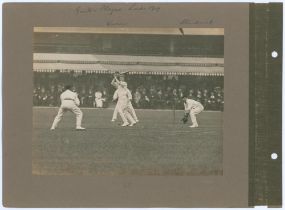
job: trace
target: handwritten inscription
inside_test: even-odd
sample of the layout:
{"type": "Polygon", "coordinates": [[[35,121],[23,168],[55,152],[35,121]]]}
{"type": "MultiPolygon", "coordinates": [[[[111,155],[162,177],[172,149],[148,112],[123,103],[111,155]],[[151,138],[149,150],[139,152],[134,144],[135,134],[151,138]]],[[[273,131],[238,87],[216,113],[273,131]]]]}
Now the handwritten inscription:
{"type": "Polygon", "coordinates": [[[160,7],[156,6],[146,6],[139,4],[133,4],[127,9],[130,11],[137,11],[137,12],[141,11],[148,12],[146,11],[151,12],[158,12],[160,11],[160,7]]]}
{"type": "Polygon", "coordinates": [[[182,25],[193,25],[208,24],[213,24],[214,20],[212,19],[196,20],[198,19],[196,19],[185,18],[181,20],[179,24],[182,25]]]}
{"type": "Polygon", "coordinates": [[[119,22],[112,20],[108,21],[106,23],[107,26],[126,26],[127,24],[128,23],[119,22]]]}
{"type": "Polygon", "coordinates": [[[135,3],[133,4],[132,4],[127,7],[120,7],[112,5],[109,5],[105,4],[98,7],[86,6],[79,6],[75,8],[75,11],[77,15],[84,14],[88,14],[103,13],[109,15],[113,15],[117,13],[128,11],[129,12],[134,12],[136,13],[141,12],[156,13],[160,11],[160,7],[158,6],[153,5],[147,6],[140,4],[135,3]]]}
{"type": "Polygon", "coordinates": [[[111,15],[115,14],[113,13],[121,12],[122,10],[121,8],[113,7],[112,7],[108,5],[102,5],[102,6],[97,8],[95,7],[84,7],[80,6],[76,7],[75,12],[76,10],[76,14],[84,14],[101,13],[105,13],[111,15]]]}
{"type": "MultiPolygon", "coordinates": [[[[96,6],[77,6],[75,9],[75,13],[78,15],[89,15],[101,13],[102,14],[110,15],[110,16],[121,13],[132,14],[158,14],[161,10],[160,6],[154,5],[147,5],[138,3],[135,3],[131,4],[122,4],[122,6],[115,5],[111,4],[104,4],[96,6]]],[[[186,25],[196,25],[213,24],[214,22],[215,21],[211,18],[205,19],[198,19],[187,17],[184,18],[178,21],[178,24],[183,26],[186,25]]],[[[107,27],[108,26],[126,26],[127,24],[128,23],[119,22],[112,20],[110,20],[106,22],[107,27]]]]}

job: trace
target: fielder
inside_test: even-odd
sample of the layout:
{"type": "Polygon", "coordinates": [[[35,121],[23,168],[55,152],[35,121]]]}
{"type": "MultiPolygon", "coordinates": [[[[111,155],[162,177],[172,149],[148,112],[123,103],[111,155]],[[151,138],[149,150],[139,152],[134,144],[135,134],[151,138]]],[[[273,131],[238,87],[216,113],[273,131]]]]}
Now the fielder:
{"type": "Polygon", "coordinates": [[[73,112],[76,116],[76,130],[85,130],[85,128],[81,127],[81,125],[83,114],[79,107],[80,101],[79,101],[77,93],[76,93],[72,91],[71,90],[72,87],[68,85],[68,86],[65,87],[65,91],[60,95],[61,105],[58,112],[57,116],[56,116],[50,129],[51,130],[55,130],[55,129],[62,118],[63,114],[67,111],[69,111],[73,112]]]}
{"type": "Polygon", "coordinates": [[[120,82],[120,84],[114,94],[113,99],[114,100],[118,100],[117,103],[117,111],[120,115],[123,121],[123,123],[121,126],[125,127],[126,126],[133,126],[136,122],[132,116],[131,113],[129,104],[132,99],[132,96],[130,91],[128,90],[126,82],[120,82]],[[130,123],[128,121],[129,119],[130,123]]]}
{"type": "Polygon", "coordinates": [[[197,114],[201,113],[204,109],[203,105],[199,102],[192,99],[186,98],[188,97],[183,97],[185,111],[184,116],[182,119],[182,120],[184,124],[187,123],[189,116],[189,114],[192,122],[192,123],[193,124],[188,127],[194,128],[199,126],[198,125],[196,117],[197,114]]]}
{"type": "MultiPolygon", "coordinates": [[[[118,88],[119,87],[121,82],[125,82],[123,77],[120,78],[121,81],[118,80],[116,75],[115,73],[114,78],[111,83],[111,85],[113,85],[117,90],[118,88]]],[[[135,122],[139,122],[139,121],[136,114],[132,104],[130,100],[129,103],[128,107],[131,114],[135,121],[135,122]]],[[[114,110],[112,118],[112,122],[116,121],[118,113],[118,103],[117,103],[114,110]]]]}

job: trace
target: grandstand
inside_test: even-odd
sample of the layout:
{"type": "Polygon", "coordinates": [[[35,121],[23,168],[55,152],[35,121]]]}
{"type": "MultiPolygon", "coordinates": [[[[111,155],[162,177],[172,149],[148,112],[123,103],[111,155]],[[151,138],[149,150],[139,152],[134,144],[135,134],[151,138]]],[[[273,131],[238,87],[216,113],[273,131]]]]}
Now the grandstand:
{"type": "Polygon", "coordinates": [[[94,73],[113,73],[117,71],[122,72],[129,72],[129,74],[143,74],[166,75],[184,75],[217,76],[223,76],[224,72],[224,59],[222,58],[189,57],[149,56],[140,56],[118,55],[103,55],[81,54],[36,53],[34,54],[33,67],[34,71],[45,72],[53,72],[57,71],[64,72],[68,71],[94,73]]]}
{"type": "MultiPolygon", "coordinates": [[[[140,95],[145,94],[151,105],[146,105],[148,101],[141,101],[142,105],[136,106],[142,108],[172,108],[173,104],[178,104],[178,109],[182,108],[180,99],[175,99],[175,92],[179,91],[180,95],[188,95],[189,90],[195,99],[203,103],[209,110],[223,110],[223,83],[224,69],[223,46],[223,31],[219,29],[214,30],[202,29],[133,29],[103,29],[85,28],[81,29],[73,28],[36,28],[34,38],[33,69],[35,73],[35,94],[40,96],[39,92],[50,94],[50,86],[63,85],[67,82],[75,84],[78,92],[84,98],[94,98],[95,91],[105,92],[105,97],[110,100],[113,91],[109,84],[114,72],[127,72],[127,80],[133,94],[138,90],[140,95]],[[41,81],[40,75],[45,76],[48,81],[41,81]],[[140,83],[146,83],[148,79],[148,88],[140,83]],[[158,94],[166,95],[158,99],[158,94]],[[90,92],[89,96],[84,96],[86,92],[90,92]],[[216,87],[222,89],[217,92],[216,87]],[[166,99],[171,95],[173,99],[166,99]],[[164,107],[160,104],[169,104],[164,107]],[[214,94],[211,100],[210,95],[214,94]]],[[[58,103],[43,101],[35,98],[34,105],[58,105],[58,103]]],[[[89,102],[84,104],[84,99],[83,106],[92,107],[95,105],[89,102]]],[[[104,107],[109,107],[111,101],[107,99],[104,107]]],[[[58,97],[58,93],[51,97],[53,100],[58,97]]]]}
{"type": "MultiPolygon", "coordinates": [[[[137,107],[144,108],[172,108],[174,102],[178,105],[176,108],[183,109],[182,99],[183,95],[188,94],[189,90],[195,88],[192,94],[195,99],[201,102],[207,109],[218,110],[223,110],[223,96],[221,92],[217,93],[214,88],[223,86],[224,62],[223,58],[187,57],[153,56],[108,55],[77,54],[39,53],[34,53],[34,59],[33,68],[35,72],[35,81],[42,74],[50,75],[57,72],[57,78],[62,78],[61,83],[66,83],[68,76],[63,76],[67,74],[73,79],[67,80],[77,86],[76,88],[81,98],[93,98],[88,100],[95,100],[94,95],[96,91],[105,92],[106,101],[104,107],[108,107],[111,98],[110,95],[113,90],[110,84],[113,72],[128,72],[127,81],[134,94],[141,84],[146,83],[145,79],[153,76],[154,83],[148,83],[148,88],[144,94],[148,97],[149,102],[145,101],[138,102],[137,107]],[[158,99],[159,88],[164,94],[166,91],[166,84],[170,85],[169,79],[165,80],[165,76],[176,79],[170,88],[168,96],[158,99]],[[215,98],[210,100],[210,93],[215,92],[215,98]],[[169,95],[173,95],[173,101],[166,99],[169,95]],[[180,91],[180,95],[175,98],[174,92],[180,91]],[[88,83],[89,78],[95,78],[89,84],[88,83]],[[99,87],[93,84],[105,83],[99,87]],[[199,91],[208,91],[205,94],[199,93],[199,91]],[[213,86],[213,77],[215,82],[218,86],[213,86]],[[91,92],[89,96],[85,96],[87,91],[91,92]],[[83,88],[83,84],[88,84],[88,86],[83,88]],[[140,75],[146,78],[137,78],[140,75]],[[201,83],[195,85],[197,80],[201,83]],[[139,103],[145,104],[140,107],[139,103]],[[207,82],[207,86],[202,84],[207,82]],[[186,85],[186,89],[181,87],[186,85]],[[151,86],[154,90],[150,91],[151,86]],[[86,77],[85,81],[81,79],[86,77]],[[83,92],[80,91],[85,88],[83,92]],[[153,105],[147,105],[148,103],[153,105]],[[162,104],[168,104],[167,106],[162,104]]],[[[45,81],[38,81],[39,84],[34,84],[42,87],[45,83],[45,89],[49,90],[53,84],[45,81]]],[[[38,103],[34,101],[34,105],[46,105],[51,106],[56,104],[52,102],[48,102],[48,97],[46,101],[38,103]]],[[[84,99],[82,102],[82,106],[94,107],[96,105],[92,102],[88,102],[84,99]]],[[[51,100],[58,98],[59,90],[53,95],[51,100]]],[[[139,90],[140,94],[145,91],[139,90]]],[[[52,81],[56,79],[54,78],[48,80],[52,81]]],[[[49,95],[51,91],[46,91],[49,95]]]]}

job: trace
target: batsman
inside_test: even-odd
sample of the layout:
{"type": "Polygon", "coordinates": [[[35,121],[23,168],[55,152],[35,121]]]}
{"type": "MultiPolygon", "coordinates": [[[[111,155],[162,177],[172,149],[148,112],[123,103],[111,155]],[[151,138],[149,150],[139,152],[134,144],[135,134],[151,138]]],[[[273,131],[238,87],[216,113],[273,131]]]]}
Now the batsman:
{"type": "MultiPolygon", "coordinates": [[[[113,80],[112,79],[111,85],[115,87],[117,90],[118,88],[122,82],[125,82],[124,75],[124,74],[128,72],[118,73],[120,72],[115,72],[113,80]],[[118,79],[117,77],[119,77],[119,81],[118,79]]],[[[138,118],[134,109],[132,105],[131,100],[128,105],[130,112],[136,123],[139,122],[138,118]]],[[[119,113],[119,104],[117,103],[114,110],[112,118],[112,122],[116,121],[118,113],[119,113]]]]}
{"type": "Polygon", "coordinates": [[[193,124],[188,127],[194,128],[198,127],[197,118],[196,120],[196,115],[201,113],[204,109],[203,105],[199,102],[192,99],[188,98],[184,96],[183,98],[185,111],[184,114],[183,118],[181,120],[185,125],[188,122],[189,114],[192,122],[192,123],[193,124]]]}

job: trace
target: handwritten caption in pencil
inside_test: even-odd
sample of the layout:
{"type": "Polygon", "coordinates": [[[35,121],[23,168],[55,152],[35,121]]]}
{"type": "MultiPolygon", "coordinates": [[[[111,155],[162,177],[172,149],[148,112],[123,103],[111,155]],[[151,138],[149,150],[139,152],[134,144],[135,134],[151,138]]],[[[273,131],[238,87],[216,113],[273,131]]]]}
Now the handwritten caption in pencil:
{"type": "Polygon", "coordinates": [[[127,12],[137,12],[157,13],[159,12],[161,8],[159,6],[151,5],[148,6],[140,4],[131,4],[131,5],[127,7],[123,7],[111,5],[103,4],[103,5],[95,7],[89,6],[79,6],[75,8],[75,11],[77,15],[88,14],[94,14],[101,13],[109,15],[119,14],[118,13],[129,11],[127,12]]]}

